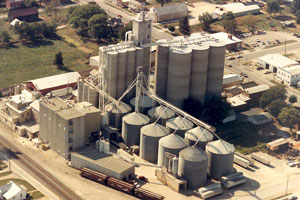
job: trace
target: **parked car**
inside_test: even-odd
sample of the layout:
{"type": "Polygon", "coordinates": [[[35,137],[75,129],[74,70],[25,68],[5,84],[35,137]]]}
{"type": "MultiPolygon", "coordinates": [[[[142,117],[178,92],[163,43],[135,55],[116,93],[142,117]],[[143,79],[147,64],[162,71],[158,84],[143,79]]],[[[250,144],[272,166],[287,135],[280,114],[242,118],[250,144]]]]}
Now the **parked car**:
{"type": "Polygon", "coordinates": [[[148,182],[148,179],[144,176],[139,176],[138,179],[142,180],[140,181],[148,182]]]}
{"type": "Polygon", "coordinates": [[[236,58],[232,56],[230,56],[229,55],[228,60],[234,60],[236,58]]]}
{"type": "Polygon", "coordinates": [[[242,58],[244,57],[241,55],[239,55],[235,58],[239,58],[237,59],[242,58]]]}
{"type": "Polygon", "coordinates": [[[257,67],[256,70],[262,70],[264,68],[262,67],[257,67]]]}
{"type": "Polygon", "coordinates": [[[289,165],[291,167],[295,167],[295,163],[293,161],[289,160],[287,161],[287,165],[289,165]]]}
{"type": "Polygon", "coordinates": [[[264,74],[268,74],[272,72],[268,70],[264,72],[264,74]]]}
{"type": "Polygon", "coordinates": [[[225,66],[229,67],[233,67],[232,66],[231,64],[225,64],[225,66]]]}

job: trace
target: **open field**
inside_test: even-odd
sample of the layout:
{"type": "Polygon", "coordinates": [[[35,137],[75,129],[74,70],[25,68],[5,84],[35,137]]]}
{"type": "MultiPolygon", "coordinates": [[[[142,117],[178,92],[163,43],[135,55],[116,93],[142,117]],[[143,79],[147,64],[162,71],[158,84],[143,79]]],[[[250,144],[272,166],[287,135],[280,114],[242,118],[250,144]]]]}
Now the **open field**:
{"type": "Polygon", "coordinates": [[[68,44],[61,40],[43,40],[42,42],[35,44],[20,44],[12,45],[8,47],[4,48],[0,48],[0,87],[4,88],[29,80],[39,78],[56,74],[65,73],[66,71],[56,69],[56,66],[52,64],[56,53],[62,51],[64,64],[68,71],[76,71],[88,68],[85,63],[88,58],[87,54],[80,51],[75,48],[69,46],[68,44]]]}

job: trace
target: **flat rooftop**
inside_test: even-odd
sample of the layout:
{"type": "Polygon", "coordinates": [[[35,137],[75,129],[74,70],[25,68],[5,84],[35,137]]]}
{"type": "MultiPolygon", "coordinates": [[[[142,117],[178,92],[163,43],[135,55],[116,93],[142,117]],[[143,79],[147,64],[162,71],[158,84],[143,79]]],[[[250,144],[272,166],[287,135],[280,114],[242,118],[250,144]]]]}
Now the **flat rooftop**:
{"type": "Polygon", "coordinates": [[[258,60],[262,61],[270,65],[280,68],[282,68],[289,65],[296,64],[298,63],[296,61],[289,58],[281,55],[279,54],[268,54],[264,56],[258,58],[258,60]]]}
{"type": "Polygon", "coordinates": [[[130,168],[134,167],[134,165],[113,156],[114,155],[109,155],[102,152],[98,152],[97,150],[91,150],[87,152],[76,152],[78,153],[73,152],[74,155],[80,158],[96,164],[108,169],[121,173],[129,169],[130,168]]]}
{"type": "Polygon", "coordinates": [[[292,75],[295,75],[300,74],[300,65],[288,65],[290,66],[286,66],[281,69],[284,70],[288,72],[292,75]]]}

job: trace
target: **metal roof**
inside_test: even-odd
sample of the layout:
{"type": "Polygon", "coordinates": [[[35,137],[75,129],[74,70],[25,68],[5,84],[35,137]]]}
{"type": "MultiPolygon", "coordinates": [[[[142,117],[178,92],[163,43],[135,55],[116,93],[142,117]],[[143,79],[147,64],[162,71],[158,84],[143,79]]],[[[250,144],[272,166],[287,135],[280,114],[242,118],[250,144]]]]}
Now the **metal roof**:
{"type": "Polygon", "coordinates": [[[127,104],[123,102],[119,102],[119,104],[114,104],[116,103],[113,102],[109,103],[109,104],[105,106],[105,110],[108,112],[115,113],[126,113],[131,111],[131,107],[127,104]]]}
{"type": "Polygon", "coordinates": [[[243,41],[238,38],[232,35],[231,34],[231,38],[228,37],[230,37],[228,33],[223,32],[220,32],[216,33],[210,34],[212,35],[210,36],[214,38],[222,41],[227,45],[238,43],[240,43],[243,41]]]}
{"type": "MultiPolygon", "coordinates": [[[[154,106],[157,103],[149,97],[147,96],[140,96],[139,102],[139,106],[142,107],[146,107],[146,108],[154,106]]],[[[136,98],[135,96],[134,98],[130,100],[130,104],[133,106],[135,106],[135,102],[136,98]]]]}
{"type": "Polygon", "coordinates": [[[178,130],[187,130],[193,128],[194,124],[190,121],[182,117],[178,117],[170,119],[166,122],[166,126],[173,129],[177,129],[178,126],[178,130]]]}
{"type": "Polygon", "coordinates": [[[152,117],[157,117],[155,118],[161,117],[163,119],[167,119],[171,118],[175,116],[175,112],[170,109],[166,107],[160,106],[153,108],[148,111],[148,115],[152,117]]]}
{"type": "Polygon", "coordinates": [[[79,73],[77,72],[71,72],[67,73],[51,76],[46,77],[38,79],[27,81],[27,83],[30,82],[39,90],[42,90],[68,84],[76,83],[79,77],[81,77],[79,73]]]}
{"type": "Polygon", "coordinates": [[[252,94],[265,91],[269,89],[271,87],[267,85],[257,85],[259,86],[252,87],[245,90],[248,94],[252,94]]]}
{"type": "Polygon", "coordinates": [[[208,160],[207,154],[201,149],[198,148],[194,146],[193,146],[186,148],[181,151],[180,150],[179,157],[181,157],[185,160],[195,162],[199,162],[208,160]]]}
{"type": "Polygon", "coordinates": [[[258,58],[258,60],[266,63],[270,65],[274,66],[278,68],[280,68],[293,64],[297,64],[297,62],[296,61],[289,58],[281,55],[279,54],[268,54],[264,56],[258,58]]]}
{"type": "Polygon", "coordinates": [[[134,112],[129,114],[128,114],[124,116],[122,120],[124,120],[127,124],[136,125],[140,125],[149,123],[150,121],[149,117],[147,117],[147,116],[140,113],[134,112]]]}
{"type": "Polygon", "coordinates": [[[141,129],[141,133],[144,135],[150,136],[153,137],[161,137],[165,136],[170,133],[170,130],[167,128],[158,124],[155,124],[153,123],[142,127],[141,129]]]}
{"type": "Polygon", "coordinates": [[[229,154],[234,152],[235,150],[234,144],[233,146],[232,144],[225,142],[227,141],[221,140],[217,140],[212,142],[211,142],[206,145],[206,151],[208,151],[215,154],[229,154]]]}
{"type": "Polygon", "coordinates": [[[232,83],[234,82],[241,81],[243,80],[240,75],[234,74],[227,74],[229,75],[224,75],[223,78],[223,85],[225,84],[232,83]]]}
{"type": "Polygon", "coordinates": [[[162,7],[158,7],[154,8],[154,12],[155,10],[157,14],[157,16],[164,15],[173,14],[179,12],[186,12],[184,11],[188,12],[188,8],[186,4],[184,3],[180,3],[182,4],[172,4],[166,5],[162,7]]]}
{"type": "Polygon", "coordinates": [[[159,145],[160,145],[167,148],[172,149],[178,149],[186,147],[186,143],[184,139],[176,134],[173,133],[164,137],[159,140],[159,145]]]}
{"type": "Polygon", "coordinates": [[[213,140],[213,135],[210,131],[203,129],[205,128],[199,127],[195,127],[197,128],[194,128],[190,130],[188,130],[185,134],[185,138],[195,141],[199,140],[198,139],[202,142],[207,142],[208,140],[208,142],[213,140]]]}

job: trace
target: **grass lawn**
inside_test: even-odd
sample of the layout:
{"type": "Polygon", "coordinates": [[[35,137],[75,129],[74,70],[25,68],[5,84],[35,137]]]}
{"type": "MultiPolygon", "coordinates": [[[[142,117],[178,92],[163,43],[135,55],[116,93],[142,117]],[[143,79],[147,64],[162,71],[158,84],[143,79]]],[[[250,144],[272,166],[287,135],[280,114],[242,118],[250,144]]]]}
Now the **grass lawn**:
{"type": "Polygon", "coordinates": [[[264,150],[266,144],[262,137],[257,134],[258,130],[255,126],[248,122],[242,121],[236,121],[224,124],[223,124],[217,127],[217,131],[219,132],[223,132],[221,136],[221,134],[219,134],[221,138],[227,141],[235,146],[236,150],[236,151],[240,152],[244,154],[248,154],[257,151],[264,150]]]}
{"type": "Polygon", "coordinates": [[[4,162],[0,160],[0,169],[4,169],[8,167],[7,166],[4,162]]]}
{"type": "Polygon", "coordinates": [[[22,185],[26,187],[27,188],[27,192],[29,192],[35,190],[36,190],[31,184],[24,180],[20,179],[16,179],[12,178],[13,179],[8,179],[0,180],[0,186],[7,184],[9,181],[12,181],[19,185],[22,185]]]}
{"type": "Polygon", "coordinates": [[[52,64],[56,53],[61,51],[63,55],[63,61],[68,71],[76,71],[84,69],[88,67],[85,63],[88,59],[88,55],[82,52],[75,48],[71,47],[65,42],[62,40],[44,40],[37,44],[18,44],[10,46],[6,48],[0,48],[0,88],[4,88],[33,79],[44,77],[57,74],[65,73],[66,71],[56,69],[56,66],[52,64]]]}
{"type": "Polygon", "coordinates": [[[35,191],[30,194],[29,192],[30,197],[26,199],[29,200],[34,199],[38,199],[44,197],[44,193],[43,195],[42,193],[38,191],[35,191]]]}
{"type": "Polygon", "coordinates": [[[8,172],[4,172],[0,173],[0,177],[2,177],[7,176],[11,174],[11,172],[7,171],[8,172]]]}

